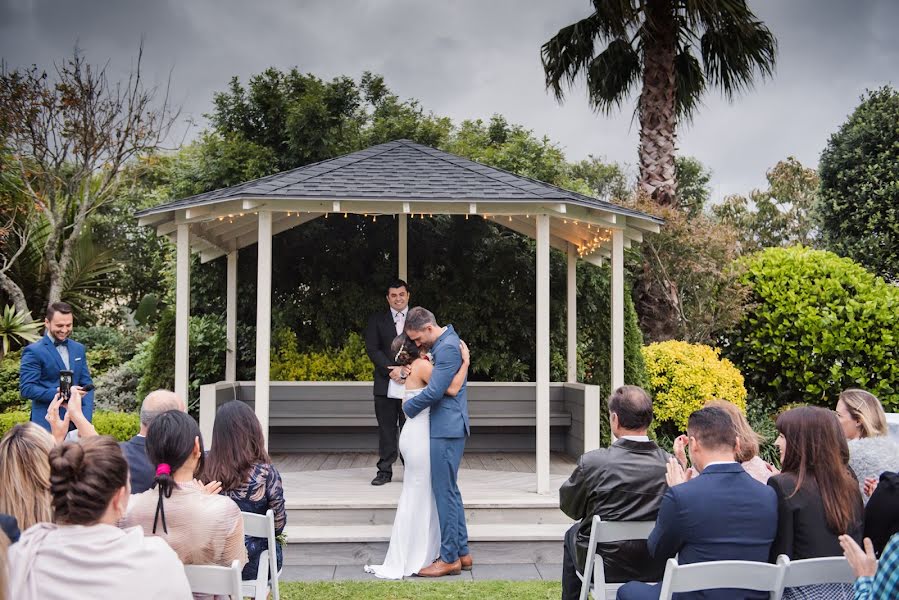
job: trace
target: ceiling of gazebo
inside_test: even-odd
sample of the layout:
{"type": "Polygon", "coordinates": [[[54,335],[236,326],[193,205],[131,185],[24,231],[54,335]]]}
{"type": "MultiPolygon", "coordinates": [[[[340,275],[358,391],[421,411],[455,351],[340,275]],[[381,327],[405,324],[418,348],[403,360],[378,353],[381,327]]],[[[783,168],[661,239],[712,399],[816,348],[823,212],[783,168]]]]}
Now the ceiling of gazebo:
{"type": "Polygon", "coordinates": [[[159,235],[174,237],[179,224],[190,224],[191,247],[205,262],[257,242],[257,211],[265,210],[273,212],[273,235],[317,218],[339,218],[351,213],[375,219],[405,214],[412,218],[427,218],[435,214],[453,214],[490,219],[522,234],[536,237],[535,214],[550,215],[551,246],[564,250],[574,244],[582,258],[596,263],[609,254],[611,229],[623,229],[626,247],[632,241],[640,242],[644,232],[657,232],[662,221],[653,216],[517,175],[406,140],[398,140],[238,185],[177,200],[137,213],[140,224],[155,227],[159,235]]]}

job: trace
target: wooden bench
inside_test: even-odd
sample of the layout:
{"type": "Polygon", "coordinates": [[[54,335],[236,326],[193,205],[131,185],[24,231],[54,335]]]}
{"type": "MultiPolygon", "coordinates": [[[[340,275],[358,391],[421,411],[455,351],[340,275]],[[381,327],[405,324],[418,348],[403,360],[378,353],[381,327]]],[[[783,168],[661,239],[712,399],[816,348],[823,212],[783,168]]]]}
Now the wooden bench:
{"type": "MultiPolygon", "coordinates": [[[[377,448],[377,422],[374,413],[371,382],[272,382],[270,390],[269,418],[271,450],[279,452],[328,451],[370,451],[377,448]]],[[[526,451],[534,449],[536,420],[536,389],[533,383],[504,383],[473,382],[468,385],[468,402],[472,435],[467,445],[471,450],[490,451],[526,451]]],[[[598,404],[598,387],[555,383],[550,388],[551,449],[577,454],[584,444],[584,397],[594,392],[598,404]]],[[[201,387],[201,423],[206,441],[211,439],[212,414],[223,403],[236,399],[253,406],[255,398],[255,382],[224,382],[201,387]]],[[[598,436],[598,411],[596,428],[598,436]]]]}

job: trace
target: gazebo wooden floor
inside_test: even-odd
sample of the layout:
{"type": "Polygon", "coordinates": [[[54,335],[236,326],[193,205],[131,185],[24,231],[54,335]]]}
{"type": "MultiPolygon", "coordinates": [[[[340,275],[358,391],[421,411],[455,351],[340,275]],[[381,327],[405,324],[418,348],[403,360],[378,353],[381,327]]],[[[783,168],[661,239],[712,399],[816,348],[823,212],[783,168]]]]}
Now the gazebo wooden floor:
{"type": "MultiPolygon", "coordinates": [[[[365,468],[375,469],[378,458],[377,453],[278,453],[272,455],[273,462],[281,473],[290,473],[365,468]]],[[[535,455],[530,453],[465,452],[460,468],[465,470],[531,473],[536,473],[535,455]]],[[[551,475],[570,475],[576,465],[577,460],[563,453],[552,453],[550,464],[551,475]]]]}

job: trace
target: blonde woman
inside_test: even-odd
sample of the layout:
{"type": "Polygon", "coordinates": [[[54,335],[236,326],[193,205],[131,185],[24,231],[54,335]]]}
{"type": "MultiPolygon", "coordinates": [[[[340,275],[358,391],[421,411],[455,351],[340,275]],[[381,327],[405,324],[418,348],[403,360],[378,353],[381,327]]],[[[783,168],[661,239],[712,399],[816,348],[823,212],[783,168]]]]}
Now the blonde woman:
{"type": "Polygon", "coordinates": [[[55,444],[53,437],[46,430],[31,422],[14,425],[0,441],[0,490],[9,491],[14,489],[16,493],[0,493],[0,512],[15,517],[20,530],[24,531],[37,523],[52,521],[50,487],[50,472],[49,455],[55,444]]]}
{"type": "Polygon", "coordinates": [[[844,434],[847,438],[850,458],[849,465],[857,478],[866,504],[870,496],[865,488],[865,479],[877,480],[883,472],[899,470],[899,445],[889,436],[885,413],[879,399],[869,392],[855,388],[848,388],[840,394],[835,410],[844,434]]]}
{"type": "MultiPolygon", "coordinates": [[[[759,449],[762,438],[751,427],[742,410],[732,402],[714,399],[706,402],[705,406],[719,408],[727,413],[733,423],[737,436],[736,461],[740,463],[748,474],[761,483],[766,483],[771,476],[780,473],[776,468],[763,460],[759,455],[759,449]]],[[[674,442],[674,453],[680,463],[686,468],[687,460],[685,449],[687,437],[682,435],[674,442]]]]}

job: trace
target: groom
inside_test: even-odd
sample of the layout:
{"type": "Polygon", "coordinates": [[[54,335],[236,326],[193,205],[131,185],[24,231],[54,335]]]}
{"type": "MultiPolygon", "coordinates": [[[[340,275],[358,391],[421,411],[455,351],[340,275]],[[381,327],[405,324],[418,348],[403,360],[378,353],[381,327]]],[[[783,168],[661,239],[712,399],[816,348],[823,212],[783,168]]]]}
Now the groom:
{"type": "Polygon", "coordinates": [[[446,391],[462,364],[459,338],[451,325],[439,327],[432,312],[416,306],[408,311],[405,322],[405,334],[421,349],[431,351],[434,361],[434,367],[427,387],[419,394],[403,404],[403,411],[411,419],[430,406],[430,449],[432,489],[435,497],[441,531],[440,557],[431,565],[419,571],[418,576],[433,577],[459,574],[462,569],[471,570],[472,562],[468,547],[468,537],[462,498],[457,483],[457,475],[469,429],[469,420],[465,383],[455,397],[445,395],[446,391]]]}

